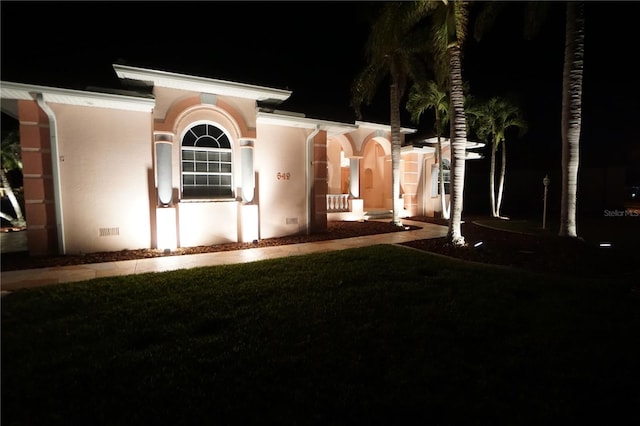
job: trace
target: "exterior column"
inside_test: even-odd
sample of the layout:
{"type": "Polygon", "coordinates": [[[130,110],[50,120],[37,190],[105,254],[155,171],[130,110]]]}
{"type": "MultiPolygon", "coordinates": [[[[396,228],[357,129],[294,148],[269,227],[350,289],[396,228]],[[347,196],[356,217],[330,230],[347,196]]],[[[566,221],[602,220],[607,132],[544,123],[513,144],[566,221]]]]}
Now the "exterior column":
{"type": "Polygon", "coordinates": [[[360,185],[359,178],[359,158],[350,158],[350,198],[359,198],[359,189],[360,185]]]}
{"type": "Polygon", "coordinates": [[[321,131],[313,138],[313,153],[312,176],[313,180],[312,191],[312,196],[311,229],[312,233],[322,233],[327,231],[327,207],[328,179],[328,163],[327,150],[326,131],[321,131]]]}
{"type": "Polygon", "coordinates": [[[159,250],[172,251],[176,249],[178,245],[178,231],[177,210],[173,200],[172,166],[173,134],[169,133],[154,133],[155,153],[155,166],[157,195],[156,218],[156,245],[159,250]]]}
{"type": "Polygon", "coordinates": [[[250,203],[253,201],[255,194],[255,181],[254,158],[254,140],[244,139],[240,141],[241,158],[242,184],[242,198],[245,203],[250,203]]]}
{"type": "Polygon", "coordinates": [[[161,206],[168,206],[173,204],[172,165],[173,134],[157,133],[154,136],[155,141],[156,179],[158,202],[161,206]]]}
{"type": "Polygon", "coordinates": [[[21,156],[23,161],[23,181],[25,205],[25,218],[27,222],[27,243],[29,254],[35,256],[58,254],[58,240],[52,162],[59,160],[52,157],[49,119],[35,102],[25,101],[18,101],[19,114],[21,156]]]}
{"type": "Polygon", "coordinates": [[[254,140],[250,139],[241,139],[239,142],[240,146],[241,162],[242,190],[242,199],[243,203],[239,204],[238,240],[245,243],[258,241],[259,237],[259,218],[258,205],[253,203],[255,196],[255,180],[254,157],[254,140]]]}

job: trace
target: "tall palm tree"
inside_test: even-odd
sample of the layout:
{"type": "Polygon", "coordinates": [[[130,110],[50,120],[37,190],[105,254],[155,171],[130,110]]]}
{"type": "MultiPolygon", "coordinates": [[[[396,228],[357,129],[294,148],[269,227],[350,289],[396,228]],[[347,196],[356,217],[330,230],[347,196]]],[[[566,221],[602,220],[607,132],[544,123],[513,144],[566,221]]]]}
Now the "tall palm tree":
{"type": "Polygon", "coordinates": [[[0,177],[3,190],[9,199],[15,214],[15,218],[7,213],[2,213],[3,218],[11,222],[13,226],[20,227],[24,227],[26,223],[20,204],[6,175],[10,170],[18,169],[22,170],[22,163],[20,155],[19,141],[19,137],[16,131],[11,131],[2,139],[1,146],[1,160],[0,177]]]}
{"type": "Polygon", "coordinates": [[[433,47],[436,53],[435,57],[437,61],[446,61],[449,73],[450,95],[450,136],[451,158],[451,192],[450,196],[451,210],[447,240],[452,244],[458,246],[467,245],[461,231],[465,169],[466,145],[467,141],[464,92],[462,74],[462,50],[467,34],[470,7],[470,3],[465,1],[429,0],[428,3],[438,3],[433,13],[434,20],[433,33],[433,47]]]}
{"type": "MultiPolygon", "coordinates": [[[[562,158],[561,162],[562,176],[561,213],[559,235],[566,237],[577,237],[576,209],[579,162],[579,146],[581,129],[583,72],[584,62],[584,33],[585,29],[584,6],[584,1],[567,1],[565,7],[565,42],[563,76],[562,93],[562,116],[561,125],[562,147],[562,158]]],[[[524,33],[526,38],[531,38],[538,34],[554,2],[526,1],[524,33]]],[[[486,2],[496,7],[487,8],[485,17],[475,20],[484,24],[476,28],[476,38],[493,22],[498,10],[502,8],[506,2],[486,2]]]]}
{"type": "Polygon", "coordinates": [[[417,73],[420,62],[415,59],[429,47],[425,42],[424,29],[416,25],[425,15],[424,9],[418,8],[414,3],[396,2],[383,3],[379,14],[372,24],[370,33],[365,48],[366,65],[353,82],[351,90],[351,105],[354,109],[358,118],[361,119],[361,105],[370,103],[383,80],[389,78],[390,106],[390,120],[392,151],[392,195],[393,217],[392,221],[395,225],[402,226],[399,214],[401,208],[400,191],[400,173],[401,133],[400,104],[410,78],[417,73]]]}
{"type": "Polygon", "coordinates": [[[499,96],[495,96],[488,101],[475,103],[472,107],[467,109],[475,131],[479,138],[491,144],[491,157],[489,178],[491,211],[492,217],[500,217],[500,211],[504,189],[504,184],[506,172],[506,134],[509,129],[516,128],[521,136],[527,129],[527,124],[520,109],[514,102],[499,96]],[[501,149],[501,167],[497,192],[495,187],[496,173],[496,154],[498,149],[501,149]]]}
{"type": "Polygon", "coordinates": [[[566,5],[566,32],[563,77],[562,117],[561,125],[562,131],[562,187],[560,228],[558,235],[568,237],[577,237],[576,216],[578,170],[579,166],[579,146],[581,129],[582,93],[584,46],[584,2],[568,1],[566,5]]]}
{"type": "Polygon", "coordinates": [[[415,123],[419,122],[421,116],[426,110],[433,109],[435,116],[434,129],[436,133],[437,141],[437,147],[436,160],[438,165],[439,181],[439,189],[442,217],[449,220],[449,206],[446,202],[444,179],[444,173],[441,138],[444,134],[449,120],[449,97],[446,91],[442,89],[435,80],[430,80],[425,83],[417,83],[412,86],[409,95],[406,107],[411,114],[411,118],[415,123]]]}

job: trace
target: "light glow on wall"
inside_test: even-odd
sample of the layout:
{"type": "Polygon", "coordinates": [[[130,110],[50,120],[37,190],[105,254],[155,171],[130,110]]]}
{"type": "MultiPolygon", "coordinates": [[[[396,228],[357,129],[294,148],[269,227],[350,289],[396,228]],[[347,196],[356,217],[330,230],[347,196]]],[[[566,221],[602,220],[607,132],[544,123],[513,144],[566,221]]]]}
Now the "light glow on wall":
{"type": "Polygon", "coordinates": [[[177,247],[176,211],[176,209],[172,207],[156,208],[157,234],[157,248],[160,250],[165,250],[174,251],[177,247]]]}

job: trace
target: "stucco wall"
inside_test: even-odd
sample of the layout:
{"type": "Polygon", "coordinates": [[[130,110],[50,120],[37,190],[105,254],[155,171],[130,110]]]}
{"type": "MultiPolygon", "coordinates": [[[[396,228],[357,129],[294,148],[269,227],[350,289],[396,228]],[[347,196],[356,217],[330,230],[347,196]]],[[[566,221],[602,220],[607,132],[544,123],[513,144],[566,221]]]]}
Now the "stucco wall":
{"type": "Polygon", "coordinates": [[[259,124],[257,130],[258,137],[255,146],[255,170],[257,174],[257,182],[260,223],[260,235],[261,239],[290,235],[306,231],[308,224],[307,214],[306,173],[305,166],[306,140],[311,131],[307,129],[287,127],[280,127],[264,124],[259,124]]]}
{"type": "Polygon", "coordinates": [[[179,239],[178,243],[182,247],[189,247],[203,245],[211,245],[238,241],[238,203],[234,201],[222,201],[218,202],[181,202],[178,207],[179,239]]]}
{"type": "Polygon", "coordinates": [[[156,201],[152,197],[154,182],[152,164],[152,121],[149,113],[99,108],[91,108],[53,104],[52,108],[58,124],[58,140],[62,206],[66,251],[70,254],[83,252],[112,251],[126,249],[149,248],[151,243],[150,200],[156,201]]]}

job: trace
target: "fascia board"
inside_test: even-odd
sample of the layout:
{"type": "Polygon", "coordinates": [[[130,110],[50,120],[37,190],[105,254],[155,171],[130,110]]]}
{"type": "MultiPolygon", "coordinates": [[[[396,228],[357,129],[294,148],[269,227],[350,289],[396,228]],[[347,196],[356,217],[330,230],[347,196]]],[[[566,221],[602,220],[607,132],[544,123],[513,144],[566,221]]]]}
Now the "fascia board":
{"type": "Polygon", "coordinates": [[[44,101],[51,103],[56,103],[70,105],[106,108],[145,112],[151,112],[156,104],[154,99],[112,94],[84,91],[18,83],[6,82],[0,82],[0,96],[2,99],[23,100],[35,100],[35,93],[42,93],[44,101]]]}
{"type": "MultiPolygon", "coordinates": [[[[387,124],[373,123],[372,122],[356,121],[355,124],[359,127],[375,130],[381,130],[389,132],[391,131],[391,126],[387,124]]],[[[416,133],[417,129],[401,127],[401,133],[408,134],[416,133]]]]}
{"type": "Polygon", "coordinates": [[[341,123],[314,119],[310,118],[283,114],[277,114],[265,112],[258,112],[256,119],[258,123],[300,128],[313,129],[319,128],[322,130],[327,131],[327,136],[331,138],[358,129],[355,125],[341,123]]]}
{"type": "Polygon", "coordinates": [[[194,76],[180,74],[163,71],[140,68],[122,65],[114,64],[113,67],[117,75],[121,79],[128,79],[152,83],[155,86],[190,91],[256,100],[257,101],[283,101],[287,99],[291,96],[292,92],[288,90],[276,89],[253,85],[194,76]]]}

